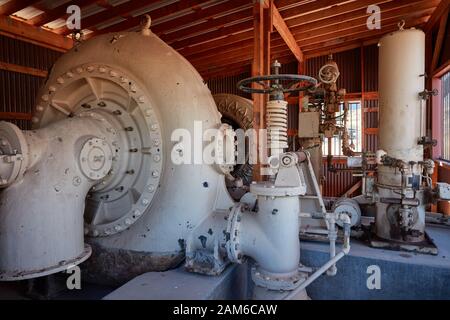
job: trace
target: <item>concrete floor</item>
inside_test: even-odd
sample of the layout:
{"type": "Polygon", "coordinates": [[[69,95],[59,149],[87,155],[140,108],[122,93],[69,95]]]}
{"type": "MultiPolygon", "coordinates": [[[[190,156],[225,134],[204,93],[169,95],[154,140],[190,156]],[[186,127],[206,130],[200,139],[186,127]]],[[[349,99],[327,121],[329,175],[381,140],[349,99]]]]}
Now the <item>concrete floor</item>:
{"type": "MultiPolygon", "coordinates": [[[[428,227],[428,234],[439,249],[439,254],[436,256],[378,249],[370,247],[365,243],[353,239],[350,254],[337,263],[338,273],[335,277],[322,276],[306,289],[311,299],[348,299],[352,300],[393,299],[450,299],[450,229],[446,227],[428,227]],[[367,284],[367,278],[371,275],[367,273],[368,266],[379,266],[380,272],[380,289],[368,289],[367,284]]],[[[105,299],[233,299],[244,299],[251,296],[251,285],[248,280],[248,268],[244,266],[231,266],[219,277],[211,277],[187,273],[182,268],[160,273],[146,273],[134,279],[105,297],[105,299]]],[[[328,260],[328,244],[316,242],[302,242],[301,260],[304,265],[318,268],[328,260]]]]}
{"type": "MultiPolygon", "coordinates": [[[[338,262],[338,274],[334,277],[322,276],[307,288],[309,297],[313,299],[443,299],[450,299],[450,228],[431,226],[426,230],[440,251],[436,256],[371,248],[365,243],[352,239],[350,254],[338,262]],[[367,273],[368,266],[379,266],[381,276],[380,289],[368,290],[367,279],[371,275],[367,273]]],[[[190,300],[203,299],[246,299],[251,296],[252,286],[248,272],[248,265],[230,266],[221,276],[215,277],[205,276],[188,273],[181,268],[164,272],[150,272],[137,277],[119,288],[83,284],[82,290],[62,291],[54,295],[52,299],[182,299],[190,300]]],[[[328,260],[328,245],[324,243],[302,241],[301,260],[305,266],[318,267],[328,260]]],[[[25,281],[14,283],[0,283],[0,299],[27,299],[25,281]]]]}
{"type": "MultiPolygon", "coordinates": [[[[450,229],[446,227],[427,227],[427,232],[440,251],[437,256],[404,252],[385,250],[368,247],[365,243],[353,240],[349,256],[343,258],[338,264],[338,274],[334,277],[322,276],[308,288],[308,294],[313,299],[433,299],[450,299],[450,229]],[[370,275],[367,271],[368,267],[374,265],[379,266],[381,273],[381,289],[368,290],[367,280],[370,275]]],[[[328,259],[328,249],[322,244],[304,242],[302,250],[302,262],[306,265],[317,267],[328,259]]]]}

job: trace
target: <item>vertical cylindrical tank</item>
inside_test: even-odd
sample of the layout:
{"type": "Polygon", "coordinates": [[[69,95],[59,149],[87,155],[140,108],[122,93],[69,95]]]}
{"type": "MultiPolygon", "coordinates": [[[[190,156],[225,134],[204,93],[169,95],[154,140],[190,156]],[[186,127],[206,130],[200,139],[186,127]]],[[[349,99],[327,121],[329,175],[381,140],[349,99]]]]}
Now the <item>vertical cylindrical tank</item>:
{"type": "Polygon", "coordinates": [[[420,130],[424,120],[424,115],[418,93],[424,91],[425,55],[425,35],[423,31],[415,29],[408,29],[391,33],[383,37],[379,43],[379,110],[380,114],[379,135],[379,148],[385,150],[390,157],[407,161],[423,161],[423,147],[417,143],[419,138],[425,134],[420,130]]]}
{"type": "Polygon", "coordinates": [[[418,143],[419,139],[425,135],[423,128],[425,119],[424,105],[419,96],[420,92],[424,91],[425,79],[425,35],[423,31],[415,29],[402,30],[385,35],[379,43],[379,148],[385,151],[387,156],[404,162],[406,166],[402,169],[388,165],[378,165],[378,182],[377,186],[379,199],[377,202],[376,229],[377,236],[384,239],[412,242],[419,242],[424,240],[425,219],[425,208],[423,200],[423,191],[412,183],[418,177],[420,182],[422,171],[420,163],[423,159],[423,146],[418,143]],[[397,199],[401,203],[400,198],[416,198],[419,203],[418,207],[400,204],[393,204],[381,199],[397,199]],[[410,163],[414,165],[407,166],[410,163]]]}

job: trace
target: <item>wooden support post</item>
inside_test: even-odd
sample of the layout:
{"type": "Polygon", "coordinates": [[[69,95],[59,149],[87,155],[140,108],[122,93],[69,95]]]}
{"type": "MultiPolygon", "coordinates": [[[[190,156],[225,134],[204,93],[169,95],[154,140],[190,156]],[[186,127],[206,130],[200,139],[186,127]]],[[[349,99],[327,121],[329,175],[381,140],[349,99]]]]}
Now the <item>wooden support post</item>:
{"type": "MultiPolygon", "coordinates": [[[[446,12],[442,15],[440,19],[439,28],[433,53],[431,64],[430,73],[434,72],[438,66],[439,60],[441,53],[444,41],[449,12],[449,7],[447,7],[446,12]]],[[[431,73],[430,76],[431,78],[431,73]]]]}
{"type": "Polygon", "coordinates": [[[359,181],[343,194],[342,197],[349,197],[353,194],[360,188],[361,188],[362,184],[362,180],[359,180],[359,181]]]}
{"type": "Polygon", "coordinates": [[[293,54],[299,62],[303,62],[304,58],[303,52],[298,45],[296,40],[283,18],[278,10],[275,5],[272,5],[273,23],[274,26],[293,54]]]}
{"type": "MultiPolygon", "coordinates": [[[[270,72],[270,34],[272,25],[271,22],[270,13],[271,7],[270,2],[260,0],[255,2],[253,9],[254,39],[252,70],[252,77],[267,74],[270,72]]],[[[252,94],[253,106],[253,127],[258,135],[260,129],[265,128],[265,104],[267,97],[260,94],[252,94]]],[[[253,176],[253,181],[262,181],[261,168],[261,159],[258,159],[258,164],[254,165],[253,176]]],[[[258,151],[261,146],[258,138],[258,140],[258,151]]]]}

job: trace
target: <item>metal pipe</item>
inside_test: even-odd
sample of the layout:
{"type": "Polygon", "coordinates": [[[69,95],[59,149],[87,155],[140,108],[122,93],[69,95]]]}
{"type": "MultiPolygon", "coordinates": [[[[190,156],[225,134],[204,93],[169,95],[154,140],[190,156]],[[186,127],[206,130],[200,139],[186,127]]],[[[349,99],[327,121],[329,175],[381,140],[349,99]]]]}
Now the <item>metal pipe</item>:
{"type": "Polygon", "coordinates": [[[350,218],[346,215],[342,215],[339,218],[344,220],[344,244],[341,251],[336,255],[333,256],[330,260],[317,270],[310,276],[298,287],[290,292],[285,298],[287,300],[293,299],[295,297],[309,285],[319,277],[325,272],[331,268],[342,258],[349,253],[350,249],[350,218]]]}
{"type": "MultiPolygon", "coordinates": [[[[332,260],[336,255],[336,245],[337,233],[335,225],[334,213],[328,216],[330,221],[329,224],[329,231],[328,236],[330,243],[330,260],[332,260]]],[[[337,269],[335,264],[334,264],[327,270],[327,274],[330,276],[335,276],[337,272],[337,269]]]]}
{"type": "Polygon", "coordinates": [[[315,272],[304,282],[298,287],[294,290],[291,291],[284,299],[289,300],[293,298],[319,277],[331,267],[334,265],[342,258],[347,254],[343,249],[341,252],[340,252],[331,259],[315,272]]]}

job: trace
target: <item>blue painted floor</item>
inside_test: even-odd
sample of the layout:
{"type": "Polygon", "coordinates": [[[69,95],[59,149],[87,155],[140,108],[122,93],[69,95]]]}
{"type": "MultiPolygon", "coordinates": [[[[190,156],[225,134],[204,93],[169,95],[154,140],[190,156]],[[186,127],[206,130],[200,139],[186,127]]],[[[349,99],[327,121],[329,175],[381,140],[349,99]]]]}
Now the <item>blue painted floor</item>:
{"type": "MultiPolygon", "coordinates": [[[[427,227],[427,232],[440,251],[437,256],[371,248],[366,244],[352,239],[350,254],[337,263],[338,273],[335,277],[323,276],[308,287],[308,294],[313,299],[383,299],[433,299],[446,300],[450,299],[450,227],[427,227]],[[378,266],[380,273],[380,288],[369,289],[367,285],[368,278],[374,273],[367,274],[369,266],[378,266]]],[[[302,242],[301,260],[304,265],[317,267],[326,262],[328,258],[328,246],[320,243],[302,242]]],[[[372,286],[375,282],[369,281],[372,286]]]]}

